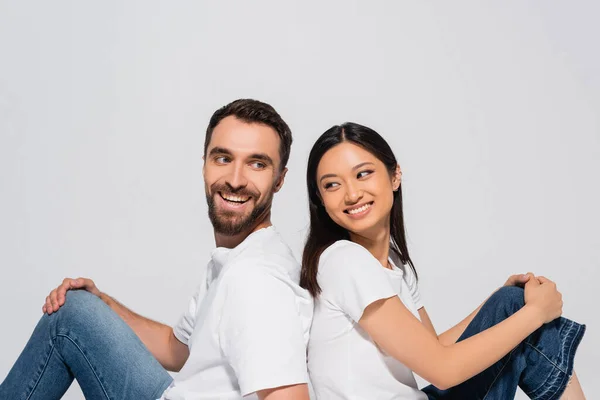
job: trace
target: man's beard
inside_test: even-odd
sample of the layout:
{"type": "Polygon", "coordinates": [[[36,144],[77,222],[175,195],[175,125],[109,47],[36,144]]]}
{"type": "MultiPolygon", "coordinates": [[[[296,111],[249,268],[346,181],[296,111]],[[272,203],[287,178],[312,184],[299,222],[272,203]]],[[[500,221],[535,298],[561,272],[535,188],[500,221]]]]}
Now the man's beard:
{"type": "Polygon", "coordinates": [[[257,223],[270,209],[273,196],[273,191],[271,190],[269,195],[260,203],[256,203],[249,215],[239,215],[234,212],[217,210],[214,197],[219,196],[219,192],[231,193],[240,196],[248,196],[255,200],[260,196],[253,192],[247,192],[243,190],[233,191],[229,188],[220,186],[218,187],[213,186],[212,189],[213,196],[206,192],[206,198],[208,206],[208,212],[210,220],[216,233],[226,236],[234,236],[254,227],[257,223]]]}

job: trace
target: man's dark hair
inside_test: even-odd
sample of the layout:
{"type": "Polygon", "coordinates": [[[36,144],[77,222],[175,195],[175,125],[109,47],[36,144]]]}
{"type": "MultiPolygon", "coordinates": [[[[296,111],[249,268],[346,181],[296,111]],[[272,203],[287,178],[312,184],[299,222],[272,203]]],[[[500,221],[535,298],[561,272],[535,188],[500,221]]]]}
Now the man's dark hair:
{"type": "Polygon", "coordinates": [[[271,105],[252,99],[238,99],[217,110],[212,116],[206,131],[204,147],[204,156],[206,156],[207,149],[211,139],[214,128],[225,118],[229,116],[234,116],[238,119],[248,123],[256,123],[266,125],[274,129],[280,137],[280,145],[279,150],[281,162],[280,167],[280,171],[285,168],[289,159],[290,152],[292,141],[291,129],[271,105]]]}

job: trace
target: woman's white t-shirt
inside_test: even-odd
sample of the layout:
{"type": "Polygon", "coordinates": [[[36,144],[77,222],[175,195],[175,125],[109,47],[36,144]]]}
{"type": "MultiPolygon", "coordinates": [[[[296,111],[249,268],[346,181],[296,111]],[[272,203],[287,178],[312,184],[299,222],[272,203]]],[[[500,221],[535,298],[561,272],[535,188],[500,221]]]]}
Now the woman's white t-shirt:
{"type": "Polygon", "coordinates": [[[317,279],[322,291],[316,302],[308,349],[308,366],[310,377],[317,399],[397,399],[426,400],[427,396],[419,390],[412,371],[400,362],[380,350],[358,323],[366,307],[375,301],[397,295],[406,307],[419,319],[418,309],[422,307],[416,278],[410,267],[404,267],[392,253],[390,259],[393,269],[384,268],[363,246],[341,239],[325,250],[320,257],[317,279]]]}

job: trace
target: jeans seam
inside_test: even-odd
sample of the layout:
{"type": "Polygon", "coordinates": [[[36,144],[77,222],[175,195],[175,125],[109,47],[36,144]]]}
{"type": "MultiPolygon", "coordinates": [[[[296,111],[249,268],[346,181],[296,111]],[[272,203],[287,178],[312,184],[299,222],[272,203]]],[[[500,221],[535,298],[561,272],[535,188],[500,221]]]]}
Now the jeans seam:
{"type": "MultiPolygon", "coordinates": [[[[545,354],[533,346],[529,345],[539,353],[543,355],[552,365],[562,373],[562,378],[557,386],[557,389],[553,391],[553,392],[548,399],[555,399],[563,393],[557,393],[563,385],[564,379],[570,380],[570,375],[569,377],[567,371],[569,368],[569,360],[567,366],[567,370],[564,370],[555,363],[548,359],[545,354]]],[[[574,325],[570,325],[565,335],[567,339],[573,330],[572,327],[576,328],[575,334],[572,336],[577,337],[581,328],[580,326],[574,325]]],[[[548,378],[539,387],[534,390],[527,392],[528,397],[533,398],[530,394],[536,393],[538,391],[547,384],[548,378]]],[[[569,347],[566,352],[567,355],[571,353],[571,349],[575,343],[571,340],[569,344],[569,347]]],[[[548,391],[542,393],[542,397],[546,398],[548,391]]],[[[564,393],[564,387],[563,390],[564,393]]]]}
{"type": "Polygon", "coordinates": [[[110,400],[110,398],[103,384],[95,370],[90,361],[81,347],[76,343],[74,339],[70,338],[68,335],[64,334],[57,334],[57,337],[63,337],[69,340],[80,352],[86,361],[97,380],[99,384],[103,391],[106,398],[110,400]]]}
{"type": "Polygon", "coordinates": [[[55,344],[53,344],[50,350],[46,359],[40,375],[34,384],[29,394],[25,400],[29,400],[35,391],[39,383],[42,378],[45,371],[48,365],[53,352],[55,348],[55,344]]]}
{"type": "Polygon", "coordinates": [[[502,373],[502,372],[509,363],[509,362],[512,357],[513,353],[515,350],[514,348],[509,354],[509,356],[506,362],[505,362],[500,370],[492,382],[490,386],[487,391],[482,400],[485,400],[489,394],[492,388],[496,382],[498,378],[502,373]]]}
{"type": "Polygon", "coordinates": [[[540,354],[550,363],[556,368],[561,371],[561,372],[566,373],[559,365],[550,359],[540,350],[536,347],[530,344],[531,343],[527,343],[525,344],[529,346],[533,349],[540,354]]]}
{"type": "MultiPolygon", "coordinates": [[[[561,388],[566,377],[567,381],[567,385],[570,380],[571,376],[568,376],[567,372],[563,371],[564,376],[557,390],[561,388]]],[[[552,395],[551,400],[553,397],[560,396],[563,392],[564,394],[564,389],[566,389],[566,385],[561,393],[556,392],[552,395]]],[[[569,350],[568,348],[567,354],[570,354],[572,346],[574,345],[574,340],[570,341],[569,350]]],[[[577,326],[577,330],[575,334],[574,333],[574,337],[577,337],[581,328],[581,326],[577,326]]],[[[568,337],[570,332],[573,330],[569,328],[569,332],[566,336],[568,337]]],[[[567,365],[567,368],[569,368],[569,365],[567,365]]]]}

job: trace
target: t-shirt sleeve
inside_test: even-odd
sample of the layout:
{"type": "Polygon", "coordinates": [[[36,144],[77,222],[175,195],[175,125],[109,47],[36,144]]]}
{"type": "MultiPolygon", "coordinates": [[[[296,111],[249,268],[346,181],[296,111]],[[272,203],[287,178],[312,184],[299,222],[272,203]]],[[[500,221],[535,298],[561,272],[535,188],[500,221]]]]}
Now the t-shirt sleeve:
{"type": "Polygon", "coordinates": [[[413,301],[415,305],[417,310],[423,307],[419,290],[418,285],[417,278],[415,273],[409,265],[404,265],[404,278],[406,282],[410,292],[413,301]]]}
{"type": "Polygon", "coordinates": [[[194,329],[197,308],[200,302],[201,291],[202,291],[200,286],[194,295],[189,300],[187,308],[180,318],[177,324],[173,328],[173,333],[176,338],[183,343],[187,345],[190,337],[194,329]]]}
{"type": "Polygon", "coordinates": [[[272,274],[267,268],[246,265],[231,268],[224,280],[222,289],[226,291],[219,331],[219,339],[224,355],[235,372],[243,397],[259,390],[309,382],[306,366],[306,349],[304,340],[302,323],[299,315],[294,292],[288,283],[272,274]]]}
{"type": "Polygon", "coordinates": [[[354,321],[359,322],[366,307],[378,300],[392,297],[398,294],[392,286],[382,265],[366,249],[359,245],[351,242],[339,242],[322,254],[319,265],[318,282],[322,290],[321,295],[351,317],[354,321]]]}

